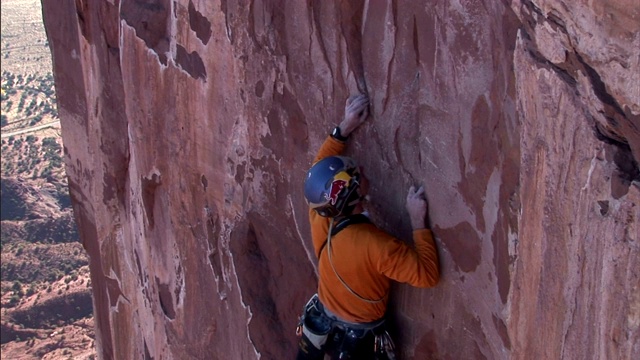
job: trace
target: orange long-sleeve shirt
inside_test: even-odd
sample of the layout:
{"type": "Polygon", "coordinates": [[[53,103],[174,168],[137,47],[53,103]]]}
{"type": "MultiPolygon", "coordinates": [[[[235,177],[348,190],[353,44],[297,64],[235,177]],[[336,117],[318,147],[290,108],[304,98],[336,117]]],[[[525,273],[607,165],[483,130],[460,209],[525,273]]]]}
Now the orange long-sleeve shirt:
{"type": "MultiPolygon", "coordinates": [[[[437,251],[430,229],[413,230],[414,248],[381,230],[371,223],[351,224],[331,238],[331,260],[338,274],[356,293],[367,299],[384,299],[376,303],[364,302],[349,291],[336,276],[329,262],[328,247],[322,245],[326,243],[330,223],[330,219],[317,214],[314,210],[310,209],[309,213],[313,243],[316,255],[319,259],[319,280],[318,295],[321,302],[331,311],[345,320],[355,322],[370,322],[382,318],[386,311],[391,280],[406,283],[418,287],[431,287],[436,285],[439,280],[439,265],[437,251]]],[[[341,154],[346,145],[329,136],[322,145],[313,163],[327,157],[341,154]]]]}

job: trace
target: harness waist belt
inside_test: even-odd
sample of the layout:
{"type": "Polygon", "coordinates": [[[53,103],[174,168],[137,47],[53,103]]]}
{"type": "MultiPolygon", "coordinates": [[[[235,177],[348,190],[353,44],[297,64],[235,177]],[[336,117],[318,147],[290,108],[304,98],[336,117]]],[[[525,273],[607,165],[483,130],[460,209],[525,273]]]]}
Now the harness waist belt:
{"type": "MultiPolygon", "coordinates": [[[[325,314],[328,317],[332,320],[339,326],[343,328],[356,329],[368,330],[372,330],[384,324],[385,320],[384,318],[379,319],[371,322],[362,323],[356,322],[351,322],[343,319],[326,308],[318,298],[317,302],[319,306],[325,314]]],[[[315,296],[317,297],[317,293],[315,296]]]]}

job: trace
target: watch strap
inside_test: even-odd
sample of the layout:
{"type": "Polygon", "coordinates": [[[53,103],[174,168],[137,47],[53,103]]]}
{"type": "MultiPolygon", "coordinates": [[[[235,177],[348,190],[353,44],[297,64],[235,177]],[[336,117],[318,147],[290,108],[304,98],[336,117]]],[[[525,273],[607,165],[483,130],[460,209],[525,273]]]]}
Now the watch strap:
{"type": "Polygon", "coordinates": [[[332,137],[337,140],[342,142],[346,142],[348,139],[348,137],[344,137],[341,133],[340,127],[338,126],[336,126],[333,130],[331,134],[332,137]]]}

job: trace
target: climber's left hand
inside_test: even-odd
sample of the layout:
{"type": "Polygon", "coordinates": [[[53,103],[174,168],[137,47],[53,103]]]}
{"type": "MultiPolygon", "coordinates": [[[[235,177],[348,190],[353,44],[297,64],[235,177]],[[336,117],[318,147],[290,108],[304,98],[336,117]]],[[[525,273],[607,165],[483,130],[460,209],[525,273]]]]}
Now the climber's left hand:
{"type": "Polygon", "coordinates": [[[369,114],[369,100],[367,95],[363,94],[352,96],[346,101],[344,118],[339,125],[342,136],[347,137],[359,126],[365,121],[369,114]]]}

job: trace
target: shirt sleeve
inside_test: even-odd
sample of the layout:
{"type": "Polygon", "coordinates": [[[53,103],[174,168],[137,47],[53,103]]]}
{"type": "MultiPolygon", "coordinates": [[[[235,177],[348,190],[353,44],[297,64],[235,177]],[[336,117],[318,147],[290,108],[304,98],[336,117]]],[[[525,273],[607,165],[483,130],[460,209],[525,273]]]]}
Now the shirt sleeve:
{"type": "MultiPolygon", "coordinates": [[[[311,226],[311,230],[314,249],[316,256],[319,257],[322,246],[327,239],[330,219],[322,216],[318,215],[316,211],[310,208],[309,209],[309,218],[311,226]]],[[[313,162],[314,164],[319,161],[327,157],[339,155],[344,151],[346,144],[337,140],[328,135],[324,142],[320,148],[313,162]]]]}
{"type": "Polygon", "coordinates": [[[415,244],[414,248],[395,238],[391,241],[386,242],[378,263],[378,270],[386,276],[394,280],[412,285],[412,286],[425,288],[435,286],[439,280],[439,261],[437,251],[431,230],[427,229],[419,229],[413,231],[413,237],[415,244]]]}
{"type": "Polygon", "coordinates": [[[337,140],[329,135],[325,140],[319,150],[313,162],[314,164],[319,161],[327,157],[332,156],[340,155],[344,150],[346,144],[337,140]]]}

